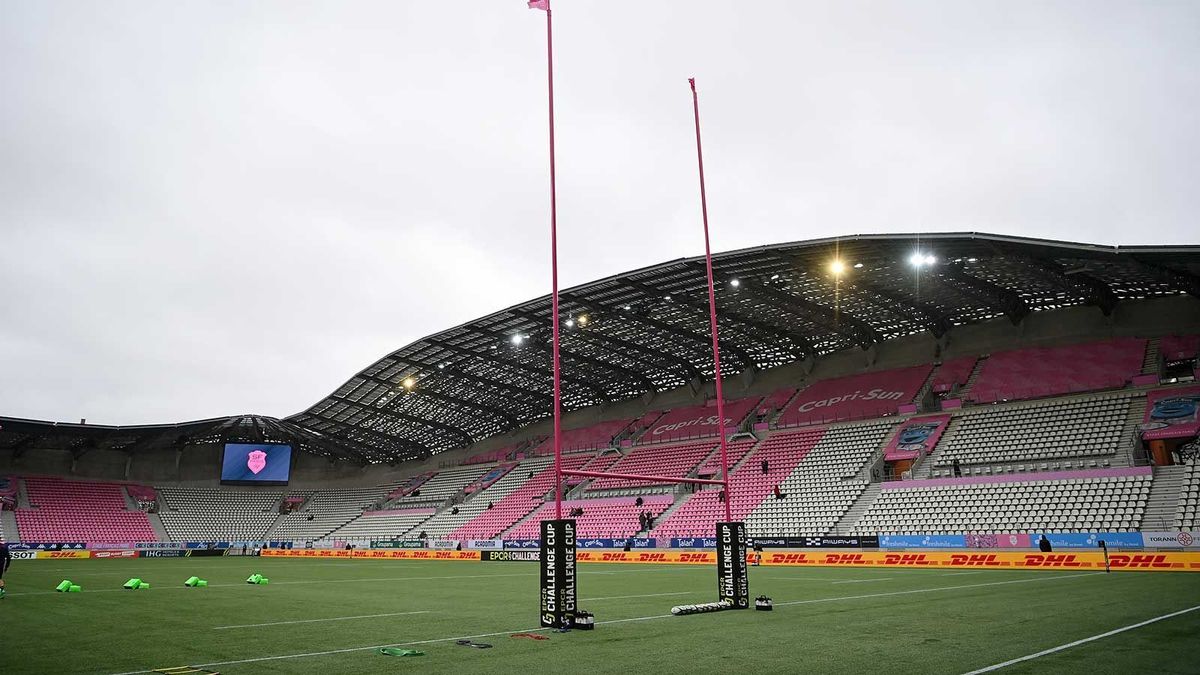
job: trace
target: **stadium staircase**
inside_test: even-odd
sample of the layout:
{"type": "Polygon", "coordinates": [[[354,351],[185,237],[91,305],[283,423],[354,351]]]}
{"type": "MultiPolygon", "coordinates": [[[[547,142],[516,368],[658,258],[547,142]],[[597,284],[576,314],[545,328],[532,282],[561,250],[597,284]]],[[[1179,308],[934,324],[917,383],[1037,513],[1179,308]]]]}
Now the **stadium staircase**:
{"type": "Polygon", "coordinates": [[[933,451],[926,455],[924,459],[919,462],[914,469],[911,476],[913,480],[924,479],[929,478],[942,449],[948,447],[948,443],[952,440],[958,428],[960,421],[960,417],[952,417],[933,451]]]}
{"type": "Polygon", "coordinates": [[[847,511],[832,529],[832,534],[848,534],[852,532],[856,523],[874,504],[878,499],[882,489],[880,484],[872,483],[866,487],[858,499],[847,511]]]}
{"type": "Polygon", "coordinates": [[[799,387],[771,416],[769,420],[769,426],[773,429],[777,428],[777,425],[784,412],[788,410],[798,396],[804,391],[805,387],[799,387]]]}
{"type": "Polygon", "coordinates": [[[140,510],[138,503],[133,498],[126,487],[123,486],[119,489],[123,498],[127,509],[131,511],[140,510]]]}
{"type": "Polygon", "coordinates": [[[0,513],[0,532],[3,536],[3,540],[7,542],[19,542],[20,540],[17,524],[14,511],[9,510],[2,510],[0,513]]]}
{"type": "Polygon", "coordinates": [[[981,355],[976,362],[972,371],[963,387],[957,393],[958,398],[964,398],[968,395],[979,378],[982,371],[989,357],[988,355],[981,355]]]}
{"type": "Polygon", "coordinates": [[[1142,529],[1149,531],[1167,531],[1173,529],[1178,505],[1187,467],[1182,465],[1153,467],[1153,479],[1144,517],[1142,521],[1142,529]]]}
{"type": "Polygon", "coordinates": [[[1139,428],[1144,419],[1147,402],[1144,393],[1139,393],[1130,399],[1128,411],[1122,433],[1121,445],[1113,461],[1113,466],[1134,466],[1134,452],[1140,444],[1139,428]]]}
{"type": "Polygon", "coordinates": [[[16,505],[18,509],[27,509],[32,508],[29,498],[25,483],[21,478],[17,477],[17,498],[16,505]]]}
{"type": "Polygon", "coordinates": [[[1141,372],[1144,374],[1150,374],[1157,375],[1161,374],[1160,339],[1156,337],[1147,340],[1146,349],[1141,372]]]}
{"type": "Polygon", "coordinates": [[[147,518],[156,535],[158,541],[166,542],[171,540],[160,518],[157,513],[147,513],[147,518]]]}
{"type": "Polygon", "coordinates": [[[937,400],[931,400],[931,393],[935,379],[941,368],[941,363],[935,363],[929,372],[924,382],[911,402],[915,404],[920,412],[936,411],[941,408],[933,405],[937,400]]]}

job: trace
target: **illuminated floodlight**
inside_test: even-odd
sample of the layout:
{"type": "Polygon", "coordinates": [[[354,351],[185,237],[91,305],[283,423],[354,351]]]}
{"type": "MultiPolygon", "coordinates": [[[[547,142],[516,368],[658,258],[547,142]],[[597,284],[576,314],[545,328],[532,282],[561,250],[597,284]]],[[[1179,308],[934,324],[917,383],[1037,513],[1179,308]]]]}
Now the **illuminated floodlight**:
{"type": "Polygon", "coordinates": [[[575,323],[574,319],[572,318],[568,318],[568,319],[565,323],[565,325],[569,328],[574,327],[575,323]]]}
{"type": "Polygon", "coordinates": [[[830,270],[835,276],[839,276],[845,272],[846,268],[844,262],[839,259],[834,259],[830,264],[830,270]]]}
{"type": "Polygon", "coordinates": [[[510,339],[513,345],[520,345],[524,341],[524,337],[520,334],[513,334],[510,339]]]}
{"type": "Polygon", "coordinates": [[[936,260],[935,256],[931,255],[927,255],[924,259],[924,264],[928,266],[935,264],[936,260]]]}
{"type": "Polygon", "coordinates": [[[578,317],[578,322],[580,326],[586,326],[589,321],[589,316],[585,314],[578,317]]]}
{"type": "Polygon", "coordinates": [[[740,285],[740,280],[735,278],[730,281],[730,285],[735,288],[739,287],[740,285]]]}
{"type": "Polygon", "coordinates": [[[908,260],[911,265],[915,267],[920,267],[924,261],[924,257],[918,252],[914,252],[909,258],[908,260]]]}
{"type": "Polygon", "coordinates": [[[415,385],[415,379],[412,377],[406,377],[402,383],[405,388],[411,390],[415,385]]]}

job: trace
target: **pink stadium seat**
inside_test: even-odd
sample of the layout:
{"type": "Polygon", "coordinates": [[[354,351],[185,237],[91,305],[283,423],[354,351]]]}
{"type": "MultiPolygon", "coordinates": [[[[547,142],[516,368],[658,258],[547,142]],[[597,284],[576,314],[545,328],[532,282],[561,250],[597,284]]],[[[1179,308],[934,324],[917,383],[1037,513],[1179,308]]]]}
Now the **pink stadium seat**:
{"type": "MultiPolygon", "coordinates": [[[[824,427],[810,427],[797,432],[774,434],[762,443],[730,476],[732,498],[730,502],[731,515],[736,522],[742,520],[771,495],[775,486],[783,482],[825,434],[824,427]],[[762,473],[761,463],[765,458],[768,462],[768,473],[762,473]]],[[[650,536],[658,538],[714,536],[714,523],[725,519],[724,507],[719,497],[719,488],[709,488],[693,495],[651,531],[650,536]]]]}
{"type": "Polygon", "coordinates": [[[32,542],[127,542],[154,541],[158,538],[145,512],[127,510],[122,484],[71,481],[42,477],[23,478],[31,508],[16,510],[15,515],[21,540],[32,542]]]}
{"type": "Polygon", "coordinates": [[[1145,352],[1146,339],[1120,338],[1105,341],[1056,347],[1038,347],[994,353],[984,363],[976,380],[966,397],[982,403],[1033,398],[1122,387],[1133,377],[1140,373],[1145,352]]]}

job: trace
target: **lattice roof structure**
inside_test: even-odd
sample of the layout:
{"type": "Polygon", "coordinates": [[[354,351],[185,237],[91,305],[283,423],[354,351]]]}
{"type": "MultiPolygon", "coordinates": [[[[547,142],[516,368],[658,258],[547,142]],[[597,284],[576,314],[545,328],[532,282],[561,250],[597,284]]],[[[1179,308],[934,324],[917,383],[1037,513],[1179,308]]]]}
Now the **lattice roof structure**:
{"type": "MultiPolygon", "coordinates": [[[[765,369],[848,349],[861,348],[926,331],[939,337],[959,326],[1003,318],[1016,324],[1031,313],[1089,304],[1109,315],[1121,301],[1184,294],[1200,298],[1200,246],[1114,247],[973,233],[912,235],[861,235],[748,248],[713,256],[723,371],[727,377],[749,369],[765,369]],[[846,265],[840,276],[830,269],[835,258],[846,265]],[[934,258],[931,264],[913,265],[913,256],[934,258]]],[[[154,434],[179,443],[217,437],[229,440],[286,439],[313,453],[363,462],[397,462],[450,450],[545,419],[551,413],[550,298],[545,295],[418,340],[381,358],[308,409],[282,420],[248,415],[160,428],[140,427],[133,449],[154,434]]],[[[680,259],[594,281],[560,292],[564,412],[619,401],[713,379],[704,259],[680,259]]],[[[11,445],[9,422],[0,417],[0,447],[11,445]]]]}

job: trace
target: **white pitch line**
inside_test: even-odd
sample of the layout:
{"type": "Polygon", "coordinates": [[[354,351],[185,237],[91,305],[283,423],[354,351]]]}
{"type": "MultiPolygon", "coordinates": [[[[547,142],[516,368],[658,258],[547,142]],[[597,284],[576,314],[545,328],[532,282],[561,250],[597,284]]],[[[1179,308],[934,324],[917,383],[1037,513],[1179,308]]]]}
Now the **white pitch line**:
{"type": "Polygon", "coordinates": [[[976,571],[956,572],[945,573],[938,576],[950,576],[973,575],[980,574],[984,573],[981,569],[976,571]]]}
{"type": "Polygon", "coordinates": [[[676,592],[636,595],[614,596],[581,599],[580,602],[586,602],[606,600],[627,599],[655,597],[687,595],[698,594],[698,592],[687,591],[689,592],[676,592]]]}
{"type": "Polygon", "coordinates": [[[891,577],[881,577],[879,578],[861,579],[857,579],[834,581],[830,583],[835,584],[862,583],[869,582],[874,582],[886,580],[891,580],[895,578],[891,577]]]}
{"type": "MultiPolygon", "coordinates": [[[[482,634],[430,639],[418,641],[396,643],[313,652],[260,657],[190,665],[195,668],[202,668],[331,655],[362,651],[369,651],[389,647],[398,647],[468,639],[499,636],[522,632],[542,632],[550,629],[540,627],[531,629],[513,630],[482,634]]],[[[1101,572],[1047,576],[1038,578],[932,588],[852,596],[775,603],[776,606],[793,605],[861,599],[948,590],[954,590],[1008,584],[1055,580],[1086,576],[1103,575],[1102,571],[1101,572]]],[[[645,621],[675,617],[669,614],[600,621],[595,624],[602,625],[645,621]]],[[[113,675],[146,675],[156,672],[151,670],[120,672],[113,675]]]]}
{"type": "Polygon", "coordinates": [[[1071,642],[1038,652],[969,672],[964,675],[977,675],[998,670],[1005,667],[1069,649],[1077,646],[1095,641],[1194,611],[1200,610],[1200,604],[1189,608],[1163,615],[1096,635],[1071,642]]]}
{"type": "Polygon", "coordinates": [[[219,626],[212,629],[219,630],[243,628],[298,624],[363,619],[388,617],[410,615],[427,614],[431,611],[413,611],[409,612],[404,612],[340,617],[336,617],[319,619],[297,620],[252,624],[219,626]]]}

